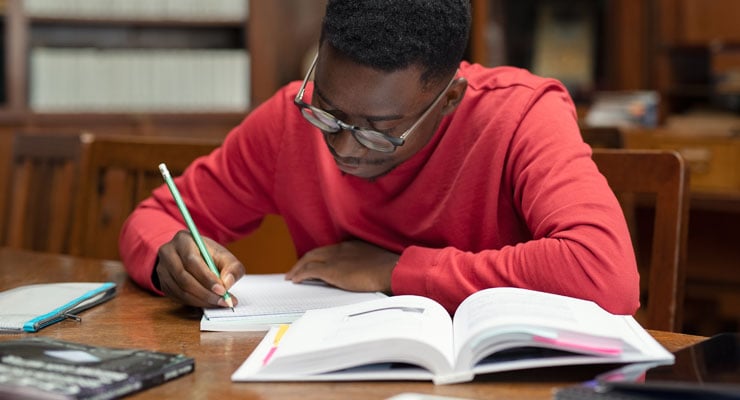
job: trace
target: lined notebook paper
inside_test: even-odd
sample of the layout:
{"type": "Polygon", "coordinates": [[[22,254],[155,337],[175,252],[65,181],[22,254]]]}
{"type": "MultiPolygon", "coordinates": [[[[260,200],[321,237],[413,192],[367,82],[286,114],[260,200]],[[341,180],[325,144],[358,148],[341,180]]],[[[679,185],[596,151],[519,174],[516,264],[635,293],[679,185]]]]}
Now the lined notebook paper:
{"type": "Polygon", "coordinates": [[[286,281],[283,274],[264,274],[260,275],[246,275],[241,279],[230,289],[230,293],[239,300],[233,312],[230,308],[212,308],[204,309],[204,313],[201,323],[201,330],[208,331],[232,331],[267,330],[273,325],[292,322],[309,309],[317,309],[349,304],[385,297],[387,296],[378,292],[350,292],[320,283],[304,283],[298,284],[286,281]]]}

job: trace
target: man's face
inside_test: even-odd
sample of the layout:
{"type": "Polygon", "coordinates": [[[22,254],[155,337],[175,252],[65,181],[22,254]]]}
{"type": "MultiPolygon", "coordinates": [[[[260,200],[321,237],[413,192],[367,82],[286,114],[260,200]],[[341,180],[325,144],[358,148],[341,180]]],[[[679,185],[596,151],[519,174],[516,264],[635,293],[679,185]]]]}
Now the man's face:
{"type": "MultiPolygon", "coordinates": [[[[353,62],[335,51],[328,44],[321,47],[315,71],[314,90],[309,104],[328,112],[343,122],[357,127],[375,130],[386,135],[398,137],[418,120],[445,87],[447,82],[433,84],[425,88],[420,81],[421,71],[416,65],[403,70],[388,72],[373,69],[353,62]]],[[[341,130],[335,133],[324,133],[326,143],[339,169],[348,174],[368,179],[382,176],[418,152],[429,140],[434,133],[444,113],[451,111],[449,96],[445,93],[407,137],[405,143],[389,154],[369,149],[358,142],[349,130],[341,130]]]]}

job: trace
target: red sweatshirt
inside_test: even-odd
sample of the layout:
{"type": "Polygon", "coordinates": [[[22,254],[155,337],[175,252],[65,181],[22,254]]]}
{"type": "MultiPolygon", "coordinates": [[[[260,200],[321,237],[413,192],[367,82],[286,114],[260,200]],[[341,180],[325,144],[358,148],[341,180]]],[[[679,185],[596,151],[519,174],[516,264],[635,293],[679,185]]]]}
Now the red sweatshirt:
{"type": "MultiPolygon", "coordinates": [[[[521,287],[593,300],[612,313],[631,314],[638,308],[639,277],[630,238],[621,208],[591,159],[590,147],[581,140],[572,99],[561,84],[512,67],[487,68],[462,62],[459,74],[468,80],[467,92],[455,112],[445,117],[431,141],[414,156],[384,176],[371,181],[340,173],[318,130],[305,121],[293,103],[300,81],[289,84],[248,115],[226,138],[221,148],[195,161],[176,182],[201,234],[224,244],[255,231],[266,214],[280,214],[285,220],[299,256],[314,248],[358,238],[402,255],[392,274],[392,293],[428,296],[452,311],[470,294],[483,288],[505,286],[521,287]]],[[[151,280],[158,248],[185,226],[170,193],[163,184],[132,213],[120,236],[120,253],[130,275],[140,285],[156,292],[151,280]]]]}

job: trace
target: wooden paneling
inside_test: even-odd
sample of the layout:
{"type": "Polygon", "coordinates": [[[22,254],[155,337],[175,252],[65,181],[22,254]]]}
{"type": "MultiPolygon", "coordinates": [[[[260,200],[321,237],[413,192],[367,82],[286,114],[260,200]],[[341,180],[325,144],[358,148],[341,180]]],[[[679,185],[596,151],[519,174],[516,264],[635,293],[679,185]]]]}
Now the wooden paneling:
{"type": "Polygon", "coordinates": [[[4,210],[7,210],[7,205],[10,200],[10,179],[12,168],[12,143],[13,133],[10,129],[0,128],[0,243],[4,242],[4,232],[6,228],[6,217],[4,210]]]}
{"type": "Polygon", "coordinates": [[[725,43],[740,43],[740,3],[736,0],[677,0],[675,6],[678,11],[678,19],[676,26],[681,28],[676,31],[680,43],[690,45],[707,45],[725,43]]]}
{"type": "Polygon", "coordinates": [[[605,89],[616,90],[638,90],[649,86],[649,70],[648,60],[651,43],[650,36],[649,10],[644,0],[618,0],[608,2],[607,14],[609,18],[605,21],[606,42],[600,45],[607,47],[604,57],[604,67],[607,71],[606,75],[608,80],[605,89]],[[628,25],[629,29],[625,29],[628,25]]]}
{"type": "Polygon", "coordinates": [[[314,55],[308,53],[317,47],[321,20],[323,16],[326,0],[271,0],[269,1],[250,1],[250,33],[248,43],[253,62],[251,72],[252,102],[255,106],[271,97],[277,88],[293,80],[302,78],[306,61],[314,55]]]}
{"type": "Polygon", "coordinates": [[[496,8],[494,2],[498,4],[499,0],[471,0],[472,16],[472,20],[470,36],[469,50],[469,55],[470,61],[485,65],[489,65],[488,61],[489,59],[487,37],[491,15],[490,8],[496,8]]]}

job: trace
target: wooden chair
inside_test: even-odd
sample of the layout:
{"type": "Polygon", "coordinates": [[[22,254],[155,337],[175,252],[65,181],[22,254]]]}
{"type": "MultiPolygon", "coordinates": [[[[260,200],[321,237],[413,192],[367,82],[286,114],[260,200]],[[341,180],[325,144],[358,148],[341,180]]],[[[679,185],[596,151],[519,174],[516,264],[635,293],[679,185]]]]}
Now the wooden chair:
{"type": "Polygon", "coordinates": [[[75,135],[55,133],[24,133],[20,132],[15,134],[13,140],[8,191],[5,195],[4,206],[0,209],[7,223],[0,234],[4,245],[9,247],[57,253],[68,253],[70,249],[70,235],[79,182],[79,176],[92,136],[86,133],[75,135]]]}
{"type": "MultiPolygon", "coordinates": [[[[646,298],[642,299],[645,310],[638,314],[638,319],[646,328],[667,331],[681,331],[685,279],[686,247],[689,201],[689,176],[687,168],[681,156],[675,151],[651,150],[594,149],[593,158],[601,172],[606,178],[611,188],[619,197],[624,194],[633,194],[637,197],[630,197],[630,205],[633,199],[639,207],[648,201],[654,205],[654,219],[650,244],[650,257],[643,257],[638,254],[638,264],[641,271],[643,288],[646,298]]],[[[631,226],[631,232],[639,227],[631,226]]]]}
{"type": "MultiPolygon", "coordinates": [[[[179,175],[196,158],[209,153],[221,144],[221,140],[148,136],[98,135],[90,145],[90,154],[79,205],[79,216],[75,233],[77,246],[73,250],[75,255],[118,260],[118,237],[124,221],[139,202],[148,197],[153,189],[163,184],[163,180],[158,169],[158,163],[165,162],[173,176],[179,175]]],[[[292,242],[282,219],[275,216],[268,216],[258,231],[248,237],[227,246],[242,261],[249,272],[285,272],[296,258],[292,242]]]]}

